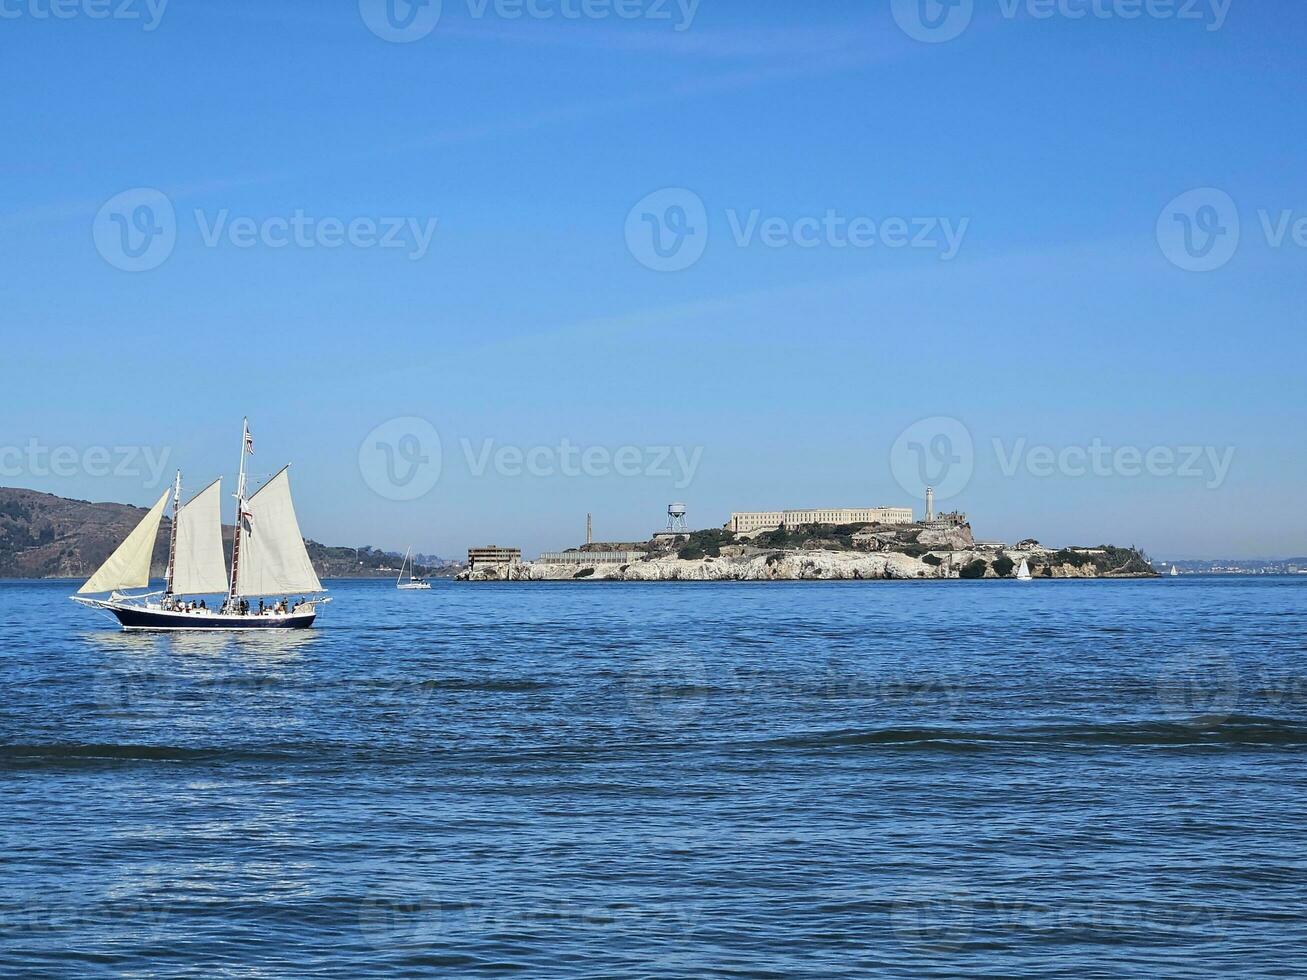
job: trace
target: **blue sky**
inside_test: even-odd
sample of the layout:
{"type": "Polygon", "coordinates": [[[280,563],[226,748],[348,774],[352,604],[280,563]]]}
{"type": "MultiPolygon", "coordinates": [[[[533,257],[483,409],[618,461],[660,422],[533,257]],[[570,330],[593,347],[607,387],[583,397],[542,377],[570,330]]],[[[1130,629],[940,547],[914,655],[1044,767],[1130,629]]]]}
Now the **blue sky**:
{"type": "Polygon", "coordinates": [[[449,553],[492,542],[538,551],[577,544],[590,511],[601,539],[634,540],[663,525],[667,503],[684,499],[696,526],[721,525],[732,509],[913,504],[921,472],[948,486],[982,538],[1136,544],[1159,556],[1306,554],[1303,313],[1307,204],[1307,7],[1286,2],[1136,4],[974,0],[957,38],[915,38],[912,2],[744,3],[622,0],[633,18],[572,16],[581,0],[536,0],[537,16],[514,17],[510,1],[445,0],[430,31],[397,44],[377,35],[381,3],[132,3],[137,19],[94,17],[95,0],[67,0],[66,18],[47,17],[48,0],[6,0],[1,21],[0,310],[6,336],[0,482],[77,497],[149,503],[157,496],[147,466],[101,466],[87,450],[146,446],[195,488],[235,470],[241,415],[251,415],[260,475],[291,461],[303,529],[319,541],[449,553]],[[157,266],[125,271],[143,188],[159,192],[172,210],[157,266]],[[376,439],[388,439],[406,481],[389,483],[376,439]],[[1176,253],[1186,221],[1218,246],[1176,253]],[[57,472],[28,450],[33,445],[78,456],[57,472]],[[1113,451],[1100,472],[1077,461],[1095,445],[1113,451]],[[659,272],[654,230],[677,265],[659,272]],[[951,436],[942,457],[928,448],[941,424],[951,436]],[[591,451],[589,466],[572,467],[565,446],[591,451]],[[298,214],[307,244],[284,243],[298,214]],[[361,228],[350,244],[333,226],[361,228]]]}

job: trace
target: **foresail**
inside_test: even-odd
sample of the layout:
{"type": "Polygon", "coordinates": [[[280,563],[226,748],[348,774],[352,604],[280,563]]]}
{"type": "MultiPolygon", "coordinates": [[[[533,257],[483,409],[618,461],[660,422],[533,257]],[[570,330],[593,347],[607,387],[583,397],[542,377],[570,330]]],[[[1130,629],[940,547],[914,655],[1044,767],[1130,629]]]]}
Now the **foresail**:
{"type": "Polygon", "coordinates": [[[180,595],[194,595],[227,593],[228,580],[222,540],[221,521],[221,483],[219,479],[198,494],[179,510],[173,585],[174,593],[180,595]]]}
{"type": "Polygon", "coordinates": [[[145,517],[86,583],[78,590],[78,594],[95,594],[148,586],[150,566],[158,531],[171,490],[166,490],[145,517]]]}
{"type": "Polygon", "coordinates": [[[306,550],[294,510],[287,469],[283,469],[245,502],[246,517],[241,532],[238,591],[241,596],[270,596],[323,591],[306,550]]]}

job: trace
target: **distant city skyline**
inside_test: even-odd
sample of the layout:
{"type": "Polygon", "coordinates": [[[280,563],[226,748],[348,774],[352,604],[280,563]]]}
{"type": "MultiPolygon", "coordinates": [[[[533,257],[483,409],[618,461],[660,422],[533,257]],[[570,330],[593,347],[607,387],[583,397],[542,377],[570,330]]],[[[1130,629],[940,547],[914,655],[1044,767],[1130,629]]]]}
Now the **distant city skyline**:
{"type": "Polygon", "coordinates": [[[926,481],[937,486],[937,509],[966,511],[978,538],[1130,546],[1172,559],[1307,555],[1307,434],[1302,426],[1303,296],[1307,258],[1307,174],[1304,169],[1307,8],[1205,2],[1164,17],[1106,1],[1079,18],[1065,5],[961,3],[923,20],[917,3],[832,2],[816,9],[721,2],[615,5],[605,17],[546,2],[519,18],[505,4],[441,4],[397,18],[380,3],[264,5],[238,0],[219,8],[143,2],[103,20],[79,3],[57,18],[15,7],[0,75],[15,94],[49,78],[39,112],[23,97],[0,106],[6,132],[0,214],[6,388],[0,485],[148,506],[178,466],[192,490],[235,473],[242,415],[250,416],[263,478],[290,460],[303,533],[320,542],[455,556],[494,542],[533,554],[581,544],[590,512],[596,541],[635,540],[664,526],[669,502],[685,501],[691,527],[721,527],[733,511],[909,506],[920,515],[926,481]]]}

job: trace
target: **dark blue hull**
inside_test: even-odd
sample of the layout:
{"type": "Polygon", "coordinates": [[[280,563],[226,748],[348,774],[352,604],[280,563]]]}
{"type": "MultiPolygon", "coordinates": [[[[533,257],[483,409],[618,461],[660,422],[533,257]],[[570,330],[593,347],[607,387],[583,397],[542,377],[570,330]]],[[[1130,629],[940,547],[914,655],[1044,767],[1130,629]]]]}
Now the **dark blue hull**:
{"type": "Polygon", "coordinates": [[[125,629],[146,630],[216,630],[220,631],[241,630],[273,630],[306,629],[312,626],[316,617],[316,610],[280,615],[227,615],[216,613],[186,613],[124,605],[107,607],[125,629]]]}

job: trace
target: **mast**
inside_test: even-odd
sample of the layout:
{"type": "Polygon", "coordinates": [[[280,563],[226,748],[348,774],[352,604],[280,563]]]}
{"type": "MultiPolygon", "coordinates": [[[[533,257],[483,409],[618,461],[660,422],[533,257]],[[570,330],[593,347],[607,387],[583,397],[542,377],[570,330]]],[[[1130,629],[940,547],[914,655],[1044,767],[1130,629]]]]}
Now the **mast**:
{"type": "Polygon", "coordinates": [[[243,431],[237,484],[235,496],[237,500],[236,517],[234,530],[232,563],[229,594],[226,605],[230,611],[236,605],[238,594],[238,578],[240,547],[245,506],[246,475],[245,466],[245,458],[251,443],[247,416],[243,423],[243,431]]]}
{"type": "Polygon", "coordinates": [[[166,574],[165,596],[171,596],[173,592],[174,577],[176,564],[176,551],[180,502],[180,470],[176,474],[173,492],[172,523],[171,521],[169,552],[166,574]]]}
{"type": "Polygon", "coordinates": [[[401,568],[397,580],[397,586],[402,583],[405,567],[407,564],[411,547],[406,552],[404,559],[401,564],[401,568]]]}

